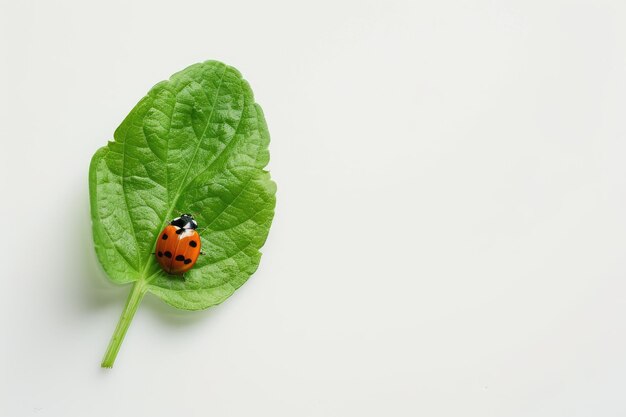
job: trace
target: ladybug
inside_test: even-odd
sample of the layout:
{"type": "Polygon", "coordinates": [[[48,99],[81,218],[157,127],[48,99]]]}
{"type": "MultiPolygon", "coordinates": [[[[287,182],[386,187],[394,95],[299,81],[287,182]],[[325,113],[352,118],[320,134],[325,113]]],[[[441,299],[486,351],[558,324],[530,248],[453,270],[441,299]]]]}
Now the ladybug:
{"type": "Polygon", "coordinates": [[[200,236],[196,230],[198,225],[191,214],[182,214],[181,216],[174,219],[168,224],[160,234],[157,241],[155,255],[158,262],[164,271],[170,274],[177,275],[182,275],[194,266],[201,251],[201,241],[200,236]]]}

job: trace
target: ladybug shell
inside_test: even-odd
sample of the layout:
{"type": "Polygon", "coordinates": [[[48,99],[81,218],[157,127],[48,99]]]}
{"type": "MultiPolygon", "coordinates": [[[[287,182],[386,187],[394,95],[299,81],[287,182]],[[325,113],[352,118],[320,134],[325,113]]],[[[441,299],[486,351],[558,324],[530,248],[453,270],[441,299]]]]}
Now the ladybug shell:
{"type": "Polygon", "coordinates": [[[180,275],[188,271],[194,266],[201,251],[201,242],[200,237],[196,230],[192,229],[181,229],[179,226],[167,225],[159,236],[156,247],[155,255],[159,264],[165,272],[176,275],[180,275]]]}

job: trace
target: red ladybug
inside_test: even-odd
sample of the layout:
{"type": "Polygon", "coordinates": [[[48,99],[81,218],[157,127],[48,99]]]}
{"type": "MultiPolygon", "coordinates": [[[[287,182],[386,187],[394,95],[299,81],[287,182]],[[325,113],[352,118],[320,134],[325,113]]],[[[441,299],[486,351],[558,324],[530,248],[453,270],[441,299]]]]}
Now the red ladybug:
{"type": "Polygon", "coordinates": [[[196,230],[198,225],[191,214],[182,214],[181,216],[174,219],[165,228],[159,236],[156,246],[156,250],[155,254],[158,262],[164,271],[170,274],[181,275],[188,271],[194,266],[201,251],[201,241],[200,236],[196,230]]]}

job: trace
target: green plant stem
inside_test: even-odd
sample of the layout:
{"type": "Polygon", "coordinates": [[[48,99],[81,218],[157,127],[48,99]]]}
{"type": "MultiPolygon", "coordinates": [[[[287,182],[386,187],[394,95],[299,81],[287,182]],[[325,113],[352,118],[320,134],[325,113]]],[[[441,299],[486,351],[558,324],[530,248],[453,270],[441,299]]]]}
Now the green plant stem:
{"type": "Polygon", "coordinates": [[[125,306],[117,325],[109,344],[106,352],[101,364],[102,367],[107,368],[112,368],[126,333],[143,297],[145,294],[147,289],[144,282],[136,281],[133,285],[132,289],[129,295],[125,306]]]}

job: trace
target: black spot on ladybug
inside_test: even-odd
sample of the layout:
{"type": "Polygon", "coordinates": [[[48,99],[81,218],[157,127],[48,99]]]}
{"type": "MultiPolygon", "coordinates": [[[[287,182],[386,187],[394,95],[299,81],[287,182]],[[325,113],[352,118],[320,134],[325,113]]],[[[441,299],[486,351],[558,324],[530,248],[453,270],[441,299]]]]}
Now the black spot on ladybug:
{"type": "Polygon", "coordinates": [[[165,251],[164,253],[165,257],[170,258],[172,257],[172,255],[170,251],[165,251]]]}
{"type": "Polygon", "coordinates": [[[183,255],[178,255],[174,258],[178,261],[183,261],[185,259],[183,255]]]}
{"type": "Polygon", "coordinates": [[[160,250],[158,253],[159,258],[160,257],[164,256],[163,255],[163,254],[160,250]]]}
{"type": "Polygon", "coordinates": [[[188,258],[189,259],[185,259],[184,261],[184,264],[188,264],[192,262],[192,260],[188,258]]]}
{"type": "Polygon", "coordinates": [[[163,240],[167,240],[168,236],[166,233],[163,233],[162,238],[163,240]]]}
{"type": "Polygon", "coordinates": [[[197,242],[193,240],[191,240],[189,244],[191,247],[195,247],[197,246],[197,242]]]}
{"type": "Polygon", "coordinates": [[[176,234],[182,234],[185,230],[186,229],[180,228],[176,231],[176,234]]]}

